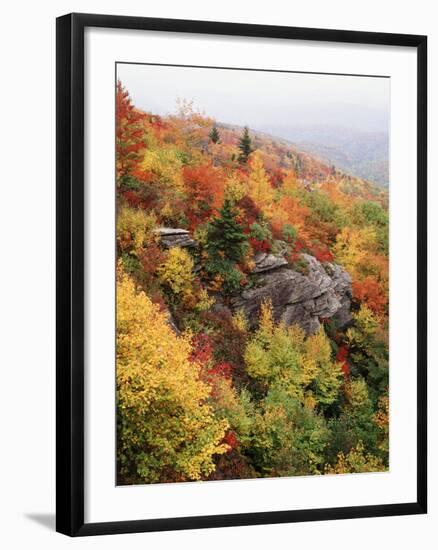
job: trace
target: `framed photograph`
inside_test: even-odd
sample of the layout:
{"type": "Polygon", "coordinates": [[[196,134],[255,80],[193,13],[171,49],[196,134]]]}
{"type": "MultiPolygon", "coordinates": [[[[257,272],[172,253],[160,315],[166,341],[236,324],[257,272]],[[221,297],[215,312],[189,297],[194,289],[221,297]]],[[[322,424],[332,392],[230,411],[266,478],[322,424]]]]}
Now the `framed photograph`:
{"type": "Polygon", "coordinates": [[[426,396],[426,154],[427,49],[425,36],[69,13],[57,19],[57,531],[72,536],[247,525],[427,513],[426,396]]]}

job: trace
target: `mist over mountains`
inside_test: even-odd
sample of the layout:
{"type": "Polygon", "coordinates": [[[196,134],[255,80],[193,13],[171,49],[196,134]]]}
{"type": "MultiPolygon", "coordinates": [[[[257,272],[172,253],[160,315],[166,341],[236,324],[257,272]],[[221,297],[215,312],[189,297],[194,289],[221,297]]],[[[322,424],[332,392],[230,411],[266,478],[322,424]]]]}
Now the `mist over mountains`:
{"type": "Polygon", "coordinates": [[[129,91],[136,106],[145,111],[164,116],[179,112],[178,99],[222,124],[244,127],[269,134],[273,137],[283,138],[300,150],[345,173],[368,180],[383,187],[388,186],[388,136],[390,105],[390,80],[386,78],[321,74],[285,73],[279,72],[218,69],[210,69],[199,67],[157,66],[117,64],[117,75],[129,91]]]}
{"type": "Polygon", "coordinates": [[[271,125],[259,125],[258,129],[273,135],[284,138],[292,142],[299,149],[320,158],[323,162],[333,165],[340,170],[357,177],[365,179],[383,187],[387,187],[389,183],[389,137],[387,132],[381,131],[364,131],[357,129],[338,126],[323,125],[303,126],[271,125]]]}

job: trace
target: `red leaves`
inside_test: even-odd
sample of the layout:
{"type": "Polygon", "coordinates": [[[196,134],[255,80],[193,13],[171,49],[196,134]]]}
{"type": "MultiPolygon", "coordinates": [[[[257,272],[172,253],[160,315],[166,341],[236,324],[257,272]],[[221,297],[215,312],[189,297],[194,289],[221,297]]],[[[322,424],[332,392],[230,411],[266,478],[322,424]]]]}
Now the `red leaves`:
{"type": "Polygon", "coordinates": [[[190,356],[190,360],[199,364],[209,367],[207,371],[206,371],[209,376],[218,376],[226,378],[231,378],[233,367],[231,363],[224,361],[211,365],[213,358],[213,352],[214,352],[212,339],[209,335],[201,333],[194,336],[192,340],[193,351],[190,356]]]}
{"type": "Polygon", "coordinates": [[[220,362],[222,363],[218,363],[211,368],[208,372],[211,375],[220,376],[226,378],[231,378],[233,367],[230,363],[226,362],[220,362]]]}
{"type": "Polygon", "coordinates": [[[296,241],[293,249],[287,256],[288,261],[292,264],[296,262],[300,259],[301,255],[305,248],[305,244],[304,243],[301,239],[297,239],[296,241]]]}
{"type": "Polygon", "coordinates": [[[319,262],[323,263],[324,262],[332,262],[334,258],[332,254],[328,248],[321,247],[315,246],[317,247],[312,248],[311,252],[319,262]]]}
{"type": "Polygon", "coordinates": [[[215,362],[214,357],[214,352],[213,341],[209,335],[200,333],[194,336],[192,342],[193,350],[189,358],[192,361],[202,366],[201,378],[212,387],[211,396],[216,399],[218,390],[217,383],[221,378],[231,380],[235,368],[234,365],[226,361],[215,362]]]}
{"type": "Polygon", "coordinates": [[[137,208],[141,208],[145,210],[148,210],[154,207],[156,203],[156,197],[153,193],[150,197],[145,198],[141,196],[137,193],[133,191],[123,191],[122,195],[126,201],[129,206],[137,208]]]}
{"type": "Polygon", "coordinates": [[[210,361],[212,357],[213,353],[213,348],[211,338],[206,334],[201,333],[194,336],[192,340],[193,350],[190,356],[190,360],[199,364],[204,365],[210,361]]]}
{"type": "Polygon", "coordinates": [[[341,367],[345,378],[349,378],[350,370],[348,360],[348,347],[345,345],[341,345],[338,349],[338,351],[336,357],[336,361],[341,364],[341,367]]]}
{"type": "Polygon", "coordinates": [[[284,171],[280,168],[276,169],[274,169],[270,175],[270,182],[273,188],[277,189],[281,186],[285,175],[284,171]]]}
{"type": "Polygon", "coordinates": [[[142,201],[141,197],[136,193],[131,191],[126,191],[122,194],[129,206],[135,207],[139,207],[142,201]]]}
{"type": "Polygon", "coordinates": [[[254,238],[250,237],[252,238],[249,238],[249,242],[254,252],[263,252],[267,253],[270,252],[271,248],[271,244],[266,240],[258,240],[254,238]]]}
{"type": "Polygon", "coordinates": [[[229,446],[229,448],[228,452],[231,452],[238,444],[238,440],[236,436],[234,431],[228,431],[225,435],[222,442],[229,446]]]}

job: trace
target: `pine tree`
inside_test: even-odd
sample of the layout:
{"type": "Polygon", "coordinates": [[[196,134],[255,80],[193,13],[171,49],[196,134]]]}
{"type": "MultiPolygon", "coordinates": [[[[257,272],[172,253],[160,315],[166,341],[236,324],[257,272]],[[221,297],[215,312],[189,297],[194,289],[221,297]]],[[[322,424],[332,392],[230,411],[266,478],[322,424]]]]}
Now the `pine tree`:
{"type": "Polygon", "coordinates": [[[252,147],[252,142],[249,133],[249,129],[245,126],[242,133],[239,144],[240,153],[239,158],[239,162],[243,163],[247,162],[249,156],[253,150],[252,147]]]}
{"type": "Polygon", "coordinates": [[[245,253],[247,238],[243,231],[242,227],[237,220],[237,214],[230,201],[227,198],[219,212],[219,217],[215,218],[209,225],[208,230],[208,248],[211,256],[216,257],[218,256],[231,262],[239,262],[245,253]]]}
{"type": "Polygon", "coordinates": [[[216,125],[213,125],[213,126],[209,134],[209,137],[212,142],[216,144],[216,143],[220,143],[220,135],[216,125]]]}

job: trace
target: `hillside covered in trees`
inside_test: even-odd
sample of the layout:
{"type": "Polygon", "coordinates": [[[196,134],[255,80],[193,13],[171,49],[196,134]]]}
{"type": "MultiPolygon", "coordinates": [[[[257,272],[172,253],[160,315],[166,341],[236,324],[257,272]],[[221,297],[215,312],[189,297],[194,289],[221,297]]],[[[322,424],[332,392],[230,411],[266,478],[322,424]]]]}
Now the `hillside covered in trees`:
{"type": "Polygon", "coordinates": [[[344,172],[364,179],[383,187],[387,187],[389,182],[389,134],[384,131],[362,131],[342,126],[310,126],[293,128],[275,127],[268,127],[272,134],[285,137],[297,146],[300,150],[305,151],[344,172]]]}
{"type": "Polygon", "coordinates": [[[195,111],[189,103],[182,101],[176,114],[163,117],[137,109],[119,81],[117,88],[116,120],[117,252],[117,438],[118,484],[126,484],[385,471],[389,466],[388,321],[388,193],[368,182],[349,176],[297,149],[287,141],[241,127],[225,125],[195,111]]]}

